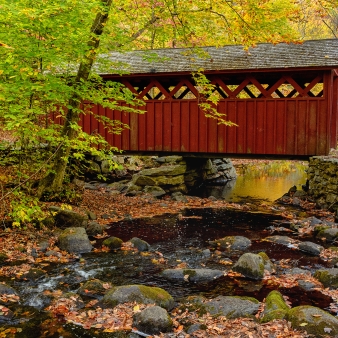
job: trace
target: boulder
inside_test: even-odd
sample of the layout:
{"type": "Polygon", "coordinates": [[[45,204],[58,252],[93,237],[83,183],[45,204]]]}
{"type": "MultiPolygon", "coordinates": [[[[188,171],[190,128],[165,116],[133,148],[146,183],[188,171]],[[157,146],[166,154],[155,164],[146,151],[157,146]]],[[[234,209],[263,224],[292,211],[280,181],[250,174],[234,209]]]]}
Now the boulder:
{"type": "Polygon", "coordinates": [[[326,228],[328,229],[324,229],[320,231],[319,231],[316,237],[320,239],[323,239],[330,242],[334,241],[338,236],[338,228],[326,228]]]}
{"type": "Polygon", "coordinates": [[[164,191],[161,187],[155,186],[145,186],[143,190],[144,192],[150,194],[155,197],[160,197],[166,194],[165,189],[164,191]]]}
{"type": "Polygon", "coordinates": [[[174,307],[174,300],[170,294],[164,290],[160,288],[156,287],[151,287],[143,285],[126,285],[122,286],[114,287],[105,294],[101,302],[104,307],[114,307],[121,303],[133,302],[145,304],[155,304],[164,308],[170,310],[174,307]]]}
{"type": "Polygon", "coordinates": [[[239,259],[232,269],[233,270],[242,274],[246,277],[253,279],[262,279],[264,276],[264,270],[265,270],[263,258],[260,255],[251,253],[244,253],[239,259]]]}
{"type": "Polygon", "coordinates": [[[123,243],[123,242],[120,238],[112,236],[106,239],[102,242],[102,246],[103,245],[107,247],[111,250],[115,250],[120,249],[123,243]]]}
{"type": "Polygon", "coordinates": [[[288,311],[285,318],[289,321],[294,329],[305,330],[310,334],[312,334],[316,337],[332,336],[335,337],[338,335],[338,319],[325,311],[319,308],[311,306],[299,306],[294,308],[293,308],[288,311]]]}
{"type": "Polygon", "coordinates": [[[71,227],[64,230],[60,235],[58,241],[60,249],[66,251],[70,253],[86,253],[92,251],[92,246],[88,238],[88,236],[84,228],[80,227],[71,227]]]}
{"type": "Polygon", "coordinates": [[[34,282],[47,276],[46,272],[40,269],[36,268],[31,268],[30,270],[20,276],[20,279],[27,280],[31,282],[34,282]]]}
{"type": "Polygon", "coordinates": [[[264,265],[264,270],[266,270],[270,272],[270,273],[275,272],[275,266],[271,261],[268,256],[265,252],[259,252],[258,255],[263,259],[264,265]]]}
{"type": "Polygon", "coordinates": [[[131,242],[135,248],[141,252],[145,251],[149,251],[150,247],[150,245],[145,241],[139,238],[135,237],[128,241],[131,242]]]}
{"type": "Polygon", "coordinates": [[[90,222],[89,222],[87,227],[86,229],[86,233],[90,236],[102,235],[104,230],[104,226],[96,222],[92,221],[90,222]]]}
{"type": "Polygon", "coordinates": [[[107,290],[104,286],[104,282],[98,279],[95,279],[85,282],[77,291],[80,295],[94,298],[102,298],[105,293],[107,290]]]}
{"type": "Polygon", "coordinates": [[[5,284],[0,283],[0,295],[6,294],[10,295],[14,294],[12,295],[17,295],[17,291],[11,287],[5,284]]]}
{"type": "Polygon", "coordinates": [[[275,319],[283,319],[286,315],[289,308],[284,299],[283,298],[282,294],[278,291],[275,290],[270,292],[266,298],[262,321],[263,323],[271,321],[275,319]]]}
{"type": "Polygon", "coordinates": [[[308,241],[303,242],[299,243],[298,248],[302,251],[315,256],[319,256],[322,250],[324,250],[324,247],[315,243],[308,241]]]}
{"type": "Polygon", "coordinates": [[[88,223],[88,216],[84,216],[70,210],[64,210],[60,208],[56,207],[51,207],[50,209],[53,213],[56,212],[55,217],[54,215],[55,222],[55,226],[60,227],[58,228],[79,227],[86,227],[88,223]]]}
{"type": "Polygon", "coordinates": [[[171,195],[171,199],[178,202],[182,202],[187,203],[188,201],[188,199],[181,193],[183,192],[178,191],[177,192],[173,192],[171,195]]]}
{"type": "Polygon", "coordinates": [[[284,245],[290,247],[292,247],[294,242],[290,237],[286,236],[274,235],[276,236],[270,236],[263,239],[263,241],[267,241],[278,244],[284,245]]]}
{"type": "Polygon", "coordinates": [[[154,306],[147,308],[140,312],[135,314],[133,318],[133,325],[140,331],[151,335],[168,332],[172,330],[173,323],[169,315],[166,310],[158,306],[154,306]]]}
{"type": "Polygon", "coordinates": [[[215,246],[221,248],[219,249],[239,250],[246,250],[250,245],[251,247],[251,240],[243,236],[226,236],[226,237],[212,241],[208,242],[213,246],[215,246]]]}
{"type": "Polygon", "coordinates": [[[259,301],[253,298],[249,297],[225,296],[219,296],[203,304],[203,308],[209,313],[213,316],[225,316],[229,319],[232,319],[242,317],[249,317],[253,316],[258,312],[260,305],[259,301]]]}
{"type": "Polygon", "coordinates": [[[161,272],[161,276],[168,280],[175,281],[187,281],[195,283],[203,283],[211,281],[216,279],[224,275],[224,272],[220,270],[208,269],[167,269],[161,272]]]}
{"type": "Polygon", "coordinates": [[[137,186],[155,186],[157,185],[155,179],[152,177],[136,174],[134,175],[133,176],[132,183],[137,186]]]}
{"type": "Polygon", "coordinates": [[[317,270],[314,274],[314,277],[320,281],[324,286],[325,287],[338,288],[338,268],[333,268],[329,269],[321,269],[317,270]]]}

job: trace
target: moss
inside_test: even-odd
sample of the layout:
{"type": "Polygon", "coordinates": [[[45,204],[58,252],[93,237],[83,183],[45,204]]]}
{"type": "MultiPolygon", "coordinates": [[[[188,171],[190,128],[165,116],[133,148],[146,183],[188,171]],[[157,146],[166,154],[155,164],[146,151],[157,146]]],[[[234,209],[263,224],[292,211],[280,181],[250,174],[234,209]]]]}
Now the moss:
{"type": "Polygon", "coordinates": [[[311,306],[298,306],[288,311],[286,318],[291,324],[293,328],[305,330],[310,334],[312,334],[318,337],[322,337],[327,336],[326,330],[330,328],[330,336],[336,337],[338,333],[338,320],[333,316],[328,313],[322,309],[311,306]]]}
{"type": "Polygon", "coordinates": [[[314,227],[314,234],[317,234],[325,230],[330,228],[329,226],[319,225],[318,225],[314,227]]]}
{"type": "Polygon", "coordinates": [[[258,255],[262,258],[264,263],[266,263],[270,262],[270,260],[268,256],[265,252],[259,252],[258,255]]]}
{"type": "Polygon", "coordinates": [[[197,274],[195,270],[185,269],[184,271],[183,269],[183,274],[184,276],[188,275],[190,277],[196,276],[196,274],[197,274]]]}
{"type": "Polygon", "coordinates": [[[279,309],[288,311],[290,309],[289,308],[284,299],[282,295],[279,291],[274,290],[270,292],[266,298],[266,309],[269,310],[275,310],[279,309]]]}
{"type": "Polygon", "coordinates": [[[171,295],[166,291],[165,290],[158,287],[150,287],[142,285],[138,285],[138,287],[143,295],[148,298],[151,299],[152,299],[158,304],[160,304],[168,302],[168,301],[173,299],[171,295]]]}
{"type": "Polygon", "coordinates": [[[141,285],[126,285],[124,286],[113,287],[110,291],[108,291],[105,295],[102,300],[102,304],[106,307],[113,307],[120,303],[131,302],[150,304],[154,303],[157,305],[167,309],[171,309],[174,305],[174,301],[172,297],[169,293],[162,289],[157,287],[152,287],[141,285]]]}
{"type": "Polygon", "coordinates": [[[248,296],[231,296],[234,298],[238,298],[243,300],[247,300],[257,304],[261,303],[256,299],[256,298],[248,296]]]}
{"type": "Polygon", "coordinates": [[[334,251],[338,251],[338,247],[329,247],[330,250],[334,251]]]}
{"type": "Polygon", "coordinates": [[[338,273],[337,275],[333,275],[327,270],[317,270],[314,275],[314,277],[320,281],[325,287],[333,287],[337,288],[338,286],[338,273]]]}
{"type": "Polygon", "coordinates": [[[246,262],[241,264],[240,266],[234,266],[233,270],[234,270],[240,273],[249,278],[257,279],[261,279],[264,275],[264,265],[263,260],[260,264],[259,262],[258,271],[257,269],[253,269],[251,265],[246,262]]]}
{"type": "Polygon", "coordinates": [[[88,281],[83,285],[79,288],[79,292],[82,296],[83,295],[91,297],[96,297],[102,295],[107,291],[103,286],[103,282],[97,279],[93,279],[88,281]]]}
{"type": "Polygon", "coordinates": [[[102,242],[102,246],[103,245],[107,247],[112,250],[119,249],[121,248],[123,242],[120,238],[116,237],[113,236],[106,239],[102,242]]]}
{"type": "Polygon", "coordinates": [[[265,315],[264,316],[261,320],[261,323],[266,323],[276,319],[284,319],[287,313],[287,311],[280,309],[275,309],[277,310],[273,310],[265,315]]]}

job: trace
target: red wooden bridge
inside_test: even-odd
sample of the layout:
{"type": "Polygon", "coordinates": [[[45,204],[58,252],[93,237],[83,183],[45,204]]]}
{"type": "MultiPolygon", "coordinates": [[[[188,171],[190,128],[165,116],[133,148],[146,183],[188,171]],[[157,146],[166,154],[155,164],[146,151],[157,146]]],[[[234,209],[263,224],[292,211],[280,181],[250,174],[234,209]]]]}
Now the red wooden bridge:
{"type": "Polygon", "coordinates": [[[328,154],[331,147],[335,147],[337,142],[338,84],[338,39],[308,41],[301,44],[261,44],[246,51],[240,46],[211,47],[203,48],[198,52],[187,49],[163,49],[150,52],[140,51],[124,53],[111,53],[105,57],[120,64],[101,75],[106,79],[121,82],[139,98],[145,100],[145,114],[131,114],[114,111],[97,106],[91,108],[95,113],[119,120],[129,125],[131,129],[123,131],[121,135],[109,135],[101,124],[90,114],[85,115],[81,121],[84,131],[91,133],[96,130],[103,135],[111,145],[128,152],[151,154],[171,153],[215,156],[290,157],[297,157],[328,154]],[[227,119],[239,125],[231,127],[217,124],[216,120],[205,117],[204,113],[199,107],[199,103],[202,99],[190,73],[201,68],[214,86],[214,95],[218,95],[220,99],[217,110],[227,115],[227,119]],[[122,67],[130,73],[125,75],[118,75],[122,67]],[[204,57],[195,53],[205,53],[204,57]]]}

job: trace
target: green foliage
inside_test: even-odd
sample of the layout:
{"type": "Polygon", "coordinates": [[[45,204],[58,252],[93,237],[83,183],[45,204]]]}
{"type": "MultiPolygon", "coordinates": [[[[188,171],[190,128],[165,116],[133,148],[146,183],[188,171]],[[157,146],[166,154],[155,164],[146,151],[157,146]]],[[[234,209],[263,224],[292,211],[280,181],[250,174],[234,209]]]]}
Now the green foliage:
{"type": "MultiPolygon", "coordinates": [[[[0,0],[0,121],[3,129],[12,132],[15,142],[9,145],[1,143],[1,149],[9,147],[18,153],[1,159],[1,165],[13,165],[16,175],[13,182],[21,188],[15,189],[10,214],[16,220],[29,221],[39,213],[36,201],[25,195],[32,191],[32,183],[50,173],[57,175],[64,169],[57,162],[71,163],[69,153],[76,160],[83,160],[85,152],[108,159],[119,150],[111,146],[97,133],[90,135],[82,131],[77,123],[83,114],[95,114],[89,109],[90,105],[97,104],[110,109],[117,109],[127,113],[144,113],[138,107],[143,104],[125,87],[119,83],[106,81],[95,73],[102,71],[106,73],[112,68],[119,69],[119,65],[105,57],[95,58],[100,54],[104,56],[108,51],[126,51],[136,49],[152,49],[156,47],[219,45],[230,43],[242,43],[247,46],[266,41],[272,42],[285,41],[297,38],[297,33],[290,25],[290,21],[297,18],[299,6],[290,0],[245,0],[236,2],[219,0],[204,1],[162,0],[142,1],[118,0],[114,1],[96,0],[16,0],[0,0]],[[104,20],[101,31],[96,31],[93,22],[107,14],[110,20],[104,20]],[[86,66],[89,76],[79,76],[86,66]],[[52,122],[56,116],[61,123],[52,122]],[[22,181],[28,182],[23,189],[22,181]],[[122,100],[128,105],[119,105],[122,100]]],[[[213,86],[206,81],[202,70],[193,75],[201,91],[201,107],[208,117],[217,119],[218,123],[232,124],[214,109],[218,99],[213,93],[213,86]]],[[[128,127],[120,121],[114,121],[101,115],[94,116],[109,133],[120,133],[128,127]]],[[[59,199],[77,200],[77,193],[66,189],[59,192],[59,199]]],[[[52,199],[55,192],[50,192],[52,199]]],[[[154,57],[154,52],[148,57],[154,57]]]]}

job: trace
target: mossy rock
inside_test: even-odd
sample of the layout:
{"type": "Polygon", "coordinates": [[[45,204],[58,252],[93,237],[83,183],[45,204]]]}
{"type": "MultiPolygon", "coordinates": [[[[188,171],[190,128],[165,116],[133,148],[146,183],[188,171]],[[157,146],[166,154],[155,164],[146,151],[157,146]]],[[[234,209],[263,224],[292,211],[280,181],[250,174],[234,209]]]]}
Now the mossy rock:
{"type": "Polygon", "coordinates": [[[84,296],[96,298],[100,298],[106,293],[107,289],[103,286],[104,282],[98,279],[92,279],[94,280],[90,280],[85,283],[79,288],[77,292],[81,295],[84,296]]]}
{"type": "Polygon", "coordinates": [[[306,330],[308,334],[312,334],[316,337],[320,337],[329,336],[337,337],[338,333],[338,319],[327,312],[319,308],[311,306],[299,306],[289,310],[287,313],[286,318],[291,324],[294,329],[306,330]]]}
{"type": "Polygon", "coordinates": [[[263,258],[259,255],[251,253],[244,253],[239,259],[232,269],[237,272],[241,273],[242,274],[246,277],[257,280],[263,278],[264,276],[264,262],[263,258]]]}
{"type": "Polygon", "coordinates": [[[275,290],[270,292],[266,298],[265,307],[263,314],[263,317],[261,321],[264,323],[276,319],[283,319],[286,315],[286,314],[289,310],[289,308],[284,299],[281,293],[275,290]]]}
{"type": "Polygon", "coordinates": [[[212,241],[208,242],[213,246],[215,246],[221,248],[219,249],[239,250],[246,250],[250,245],[251,247],[251,240],[243,236],[226,236],[226,237],[212,241]]]}
{"type": "Polygon", "coordinates": [[[133,237],[129,242],[131,242],[135,248],[139,250],[140,252],[149,251],[150,247],[150,245],[145,241],[137,237],[133,237]]]}
{"type": "Polygon", "coordinates": [[[325,241],[332,242],[338,238],[338,229],[336,228],[330,228],[322,230],[315,236],[319,239],[325,239],[325,241]]]}
{"type": "Polygon", "coordinates": [[[224,272],[220,270],[210,269],[202,268],[204,269],[167,269],[161,272],[161,276],[168,280],[175,281],[180,281],[182,282],[187,281],[195,283],[200,283],[212,281],[224,275],[224,272]]]}
{"type": "Polygon", "coordinates": [[[317,234],[322,231],[329,229],[330,229],[330,227],[325,225],[316,225],[314,228],[314,233],[317,234]]]}
{"type": "Polygon", "coordinates": [[[258,255],[263,259],[264,265],[264,269],[270,272],[274,272],[275,270],[275,266],[271,261],[268,256],[265,252],[259,252],[258,255]]]}
{"type": "Polygon", "coordinates": [[[114,287],[105,294],[102,300],[102,305],[107,308],[108,307],[114,307],[120,303],[133,302],[147,304],[155,304],[164,308],[170,310],[174,307],[174,301],[171,295],[166,291],[160,288],[156,287],[152,287],[141,285],[127,285],[123,286],[114,287]]]}
{"type": "Polygon", "coordinates": [[[173,322],[170,316],[166,310],[158,306],[152,306],[154,307],[149,307],[134,315],[133,320],[133,327],[136,327],[138,330],[147,334],[159,334],[162,332],[167,332],[171,331],[173,326],[173,322]]]}
{"type": "Polygon", "coordinates": [[[102,242],[102,246],[103,245],[107,247],[111,250],[113,250],[120,249],[123,243],[123,242],[120,238],[112,236],[106,239],[102,242]]]}
{"type": "Polygon", "coordinates": [[[325,287],[338,288],[338,268],[334,268],[330,269],[322,269],[318,270],[314,273],[314,277],[320,281],[324,286],[325,287]]]}
{"type": "Polygon", "coordinates": [[[260,305],[259,301],[253,298],[249,297],[250,299],[246,297],[232,296],[219,296],[203,304],[202,303],[201,308],[211,315],[216,317],[221,316],[225,316],[229,319],[244,317],[254,318],[254,315],[258,312],[260,305]]]}
{"type": "Polygon", "coordinates": [[[277,319],[284,319],[287,313],[287,311],[280,309],[275,309],[277,310],[273,310],[266,314],[264,316],[261,320],[262,323],[266,323],[277,319]]]}

